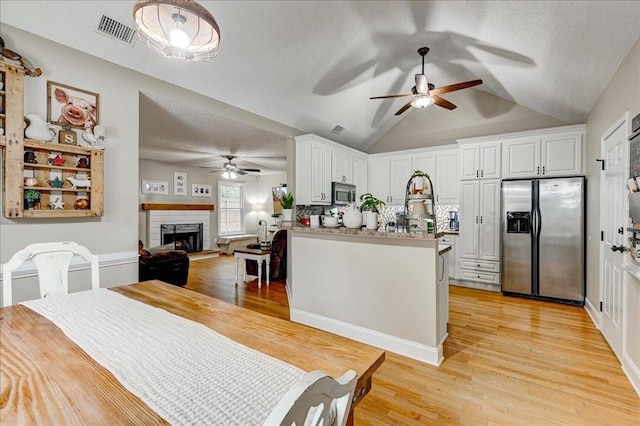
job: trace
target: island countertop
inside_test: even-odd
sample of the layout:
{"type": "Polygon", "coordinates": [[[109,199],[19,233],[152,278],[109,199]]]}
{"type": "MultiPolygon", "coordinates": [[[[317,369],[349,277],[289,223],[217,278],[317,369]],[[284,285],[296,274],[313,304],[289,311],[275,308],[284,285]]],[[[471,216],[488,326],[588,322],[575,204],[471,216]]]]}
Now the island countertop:
{"type": "Polygon", "coordinates": [[[387,232],[383,230],[371,230],[364,228],[356,228],[354,229],[343,227],[330,228],[321,226],[317,227],[306,226],[293,222],[283,222],[279,229],[286,229],[295,232],[324,235],[351,236],[360,236],[382,238],[402,239],[425,240],[435,240],[443,236],[445,232],[439,232],[435,234],[416,232],[387,232]]]}

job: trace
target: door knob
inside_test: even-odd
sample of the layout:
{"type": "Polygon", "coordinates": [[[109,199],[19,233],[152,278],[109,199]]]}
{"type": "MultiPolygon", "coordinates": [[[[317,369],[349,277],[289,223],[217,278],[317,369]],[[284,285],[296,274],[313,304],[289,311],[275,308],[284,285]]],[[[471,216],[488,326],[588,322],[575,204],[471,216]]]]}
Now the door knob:
{"type": "Polygon", "coordinates": [[[611,248],[611,250],[615,252],[618,251],[622,252],[629,251],[629,248],[622,246],[623,245],[618,246],[612,245],[611,248]]]}

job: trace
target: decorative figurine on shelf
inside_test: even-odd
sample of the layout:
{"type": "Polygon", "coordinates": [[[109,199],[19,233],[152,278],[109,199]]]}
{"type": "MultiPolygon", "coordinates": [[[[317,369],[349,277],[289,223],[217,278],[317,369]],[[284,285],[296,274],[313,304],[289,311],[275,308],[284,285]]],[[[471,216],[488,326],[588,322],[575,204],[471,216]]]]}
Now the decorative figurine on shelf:
{"type": "Polygon", "coordinates": [[[69,177],[65,179],[68,180],[72,185],[71,189],[76,189],[80,187],[89,189],[91,187],[91,183],[89,178],[79,179],[73,177],[69,177]]]}
{"type": "Polygon", "coordinates": [[[25,130],[25,137],[31,139],[44,141],[49,142],[57,135],[57,131],[49,124],[45,122],[43,118],[36,114],[28,114],[25,118],[29,121],[29,125],[25,130]]]}
{"type": "Polygon", "coordinates": [[[90,168],[89,163],[87,158],[79,158],[76,167],[79,168],[83,168],[88,169],[90,168]]]}
{"type": "Polygon", "coordinates": [[[56,188],[62,188],[64,183],[65,182],[57,177],[55,179],[51,180],[48,181],[51,187],[56,188]]]}
{"type": "Polygon", "coordinates": [[[55,166],[64,166],[65,162],[65,160],[59,155],[57,155],[53,158],[49,158],[48,161],[51,164],[55,166]]]}
{"type": "Polygon", "coordinates": [[[53,201],[49,202],[49,205],[51,209],[56,210],[63,210],[65,202],[62,201],[60,197],[58,197],[53,201]]]}
{"type": "Polygon", "coordinates": [[[81,135],[81,140],[79,141],[79,145],[91,148],[98,149],[104,149],[103,143],[106,137],[106,131],[104,127],[99,125],[94,126],[94,122],[91,120],[87,120],[84,125],[84,130],[81,135]]]}
{"type": "Polygon", "coordinates": [[[33,164],[37,164],[37,162],[35,154],[33,151],[25,151],[24,154],[24,162],[27,163],[33,164]]]}
{"type": "Polygon", "coordinates": [[[79,210],[88,210],[89,208],[89,200],[84,198],[80,198],[76,200],[74,204],[74,209],[79,210]]]}

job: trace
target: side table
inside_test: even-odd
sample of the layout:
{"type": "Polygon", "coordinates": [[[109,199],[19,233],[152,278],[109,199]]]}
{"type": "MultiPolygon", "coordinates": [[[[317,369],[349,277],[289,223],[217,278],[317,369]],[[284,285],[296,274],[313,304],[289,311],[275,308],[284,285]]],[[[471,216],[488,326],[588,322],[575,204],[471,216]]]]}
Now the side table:
{"type": "MultiPolygon", "coordinates": [[[[234,250],[235,266],[235,283],[238,284],[238,273],[239,259],[248,259],[257,261],[258,271],[258,288],[261,288],[262,268],[262,262],[266,260],[266,283],[268,287],[270,283],[270,260],[271,250],[250,249],[247,248],[243,249],[238,249],[234,250]]],[[[243,268],[243,283],[246,279],[246,268],[243,268]]]]}

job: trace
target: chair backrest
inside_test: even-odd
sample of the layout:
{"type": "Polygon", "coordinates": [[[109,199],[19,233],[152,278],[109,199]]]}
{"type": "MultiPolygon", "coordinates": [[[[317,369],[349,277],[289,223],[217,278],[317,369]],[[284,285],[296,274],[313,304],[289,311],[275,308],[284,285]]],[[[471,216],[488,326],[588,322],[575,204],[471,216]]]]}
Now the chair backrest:
{"type": "Polygon", "coordinates": [[[309,425],[318,425],[329,426],[333,425],[344,426],[347,421],[357,380],[356,371],[350,370],[337,380],[335,380],[321,371],[314,371],[305,375],[283,396],[265,422],[265,426],[279,425],[290,426],[295,423],[296,426],[309,425]]]}
{"type": "Polygon", "coordinates": [[[24,261],[32,259],[36,265],[38,271],[40,296],[45,297],[51,294],[68,294],[68,271],[72,256],[77,255],[91,263],[91,273],[92,289],[99,289],[99,259],[97,255],[93,255],[88,249],[74,242],[52,242],[32,244],[19,251],[2,267],[3,275],[3,306],[8,306],[12,304],[12,272],[21,266],[24,261]]]}

